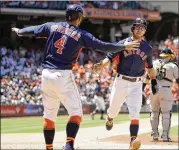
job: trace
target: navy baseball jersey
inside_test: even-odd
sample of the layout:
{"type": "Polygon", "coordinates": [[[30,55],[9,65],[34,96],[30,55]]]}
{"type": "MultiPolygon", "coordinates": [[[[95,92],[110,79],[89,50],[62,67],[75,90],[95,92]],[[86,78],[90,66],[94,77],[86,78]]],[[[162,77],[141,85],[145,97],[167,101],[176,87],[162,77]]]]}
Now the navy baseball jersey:
{"type": "Polygon", "coordinates": [[[18,34],[32,33],[33,34],[38,38],[47,38],[47,41],[45,47],[45,53],[43,63],[44,68],[65,69],[72,69],[73,64],[77,61],[78,58],[83,47],[87,47],[103,51],[104,52],[115,52],[119,51],[124,50],[125,47],[124,44],[116,43],[110,43],[101,41],[95,38],[94,36],[87,32],[78,28],[78,27],[71,25],[66,22],[50,22],[41,25],[24,28],[19,30],[18,34]]]}
{"type": "MultiPolygon", "coordinates": [[[[133,77],[138,77],[143,75],[145,71],[145,67],[150,68],[154,67],[153,66],[152,61],[152,48],[146,41],[142,41],[140,44],[140,48],[139,46],[138,50],[134,50],[128,51],[124,50],[120,52],[114,53],[110,53],[106,56],[111,60],[117,56],[119,56],[119,61],[120,61],[117,68],[117,72],[120,74],[133,77]]],[[[121,44],[125,42],[127,40],[125,39],[119,42],[121,44]]],[[[131,37],[130,37],[126,39],[129,41],[132,41],[131,37]]]]}

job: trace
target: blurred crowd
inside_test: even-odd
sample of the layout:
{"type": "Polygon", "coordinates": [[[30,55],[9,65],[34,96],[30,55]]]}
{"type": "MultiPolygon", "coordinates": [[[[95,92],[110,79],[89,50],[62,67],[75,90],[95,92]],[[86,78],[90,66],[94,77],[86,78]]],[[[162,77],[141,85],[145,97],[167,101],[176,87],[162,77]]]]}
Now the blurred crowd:
{"type": "MultiPolygon", "coordinates": [[[[32,49],[28,49],[22,48],[12,50],[5,47],[0,48],[1,56],[1,105],[22,105],[26,104],[37,105],[42,105],[42,97],[40,93],[41,77],[42,68],[41,63],[43,56],[43,51],[32,49]]],[[[74,67],[73,70],[76,82],[78,87],[81,94],[82,103],[84,104],[91,103],[91,99],[94,97],[94,93],[96,85],[96,80],[100,80],[103,88],[103,93],[107,100],[110,90],[109,90],[110,83],[112,80],[110,73],[108,71],[104,70],[102,75],[97,74],[93,74],[92,68],[94,63],[95,63],[102,59],[102,55],[97,52],[89,50],[84,50],[81,54],[79,61],[74,67]],[[87,61],[90,59],[92,61],[87,61]]]]}
{"type": "Polygon", "coordinates": [[[21,8],[31,8],[46,9],[50,9],[65,10],[69,4],[78,4],[85,8],[85,7],[92,8],[111,9],[117,10],[122,9],[132,10],[139,9],[145,9],[151,11],[156,11],[157,9],[157,7],[155,7],[151,6],[149,2],[145,2],[145,5],[144,2],[134,1],[3,1],[5,2],[1,2],[1,7],[21,8]]]}
{"type": "Polygon", "coordinates": [[[166,47],[171,48],[175,54],[176,56],[177,61],[178,61],[179,43],[179,37],[173,37],[170,35],[167,36],[169,37],[165,40],[163,40],[159,42],[155,41],[151,41],[149,42],[151,46],[152,44],[153,48],[154,53],[153,54],[155,59],[156,59],[158,58],[161,51],[162,50],[166,47]]]}
{"type": "MultiPolygon", "coordinates": [[[[5,47],[0,47],[1,57],[1,105],[22,105],[27,104],[38,105],[42,105],[42,97],[40,93],[41,77],[41,73],[42,69],[41,62],[43,58],[43,51],[35,49],[31,49],[21,48],[12,50],[5,47]]],[[[93,67],[94,63],[98,62],[106,56],[99,52],[91,51],[93,50],[84,49],[81,54],[78,62],[73,68],[75,78],[79,91],[81,95],[82,104],[91,104],[95,94],[96,82],[97,79],[100,82],[104,99],[109,102],[109,97],[111,90],[111,88],[114,78],[111,67],[104,69],[99,73],[93,73],[93,67]]],[[[158,58],[159,50],[161,50],[166,46],[170,47],[176,52],[178,52],[178,38],[174,38],[169,36],[167,40],[156,43],[150,43],[153,44],[158,44],[156,45],[152,45],[157,53],[154,58],[158,58]]],[[[178,101],[178,89],[176,85],[174,85],[173,89],[175,95],[173,100],[178,101]]]]}
{"type": "Polygon", "coordinates": [[[5,47],[0,48],[1,54],[1,104],[6,105],[30,104],[42,105],[42,99],[40,91],[41,77],[41,71],[42,69],[40,63],[41,65],[42,56],[42,52],[38,50],[29,50],[22,48],[18,50],[14,49],[15,50],[8,49],[5,47]]]}

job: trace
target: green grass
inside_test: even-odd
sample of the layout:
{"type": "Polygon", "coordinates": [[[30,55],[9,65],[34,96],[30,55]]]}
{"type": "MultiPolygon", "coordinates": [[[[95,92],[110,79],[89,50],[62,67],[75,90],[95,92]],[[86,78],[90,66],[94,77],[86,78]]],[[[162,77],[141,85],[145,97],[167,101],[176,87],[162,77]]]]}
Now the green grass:
{"type": "MultiPolygon", "coordinates": [[[[43,128],[43,122],[44,124],[43,117],[41,116],[39,117],[27,117],[9,118],[5,118],[1,119],[1,133],[41,133],[43,128]]],[[[82,123],[80,127],[83,128],[93,127],[100,126],[104,126],[105,124],[105,120],[100,120],[100,115],[96,115],[95,118],[95,120],[91,120],[91,119],[90,115],[85,115],[84,114],[82,123]]],[[[58,116],[57,120],[56,121],[56,131],[64,131],[66,127],[66,123],[67,123],[69,117],[67,116],[58,116]]],[[[115,119],[115,123],[121,123],[119,122],[129,121],[129,114],[121,114],[116,117],[115,119]]],[[[149,113],[145,113],[147,114],[141,114],[141,119],[144,118],[149,118],[149,113]]],[[[177,114],[172,114],[175,115],[177,114]]]]}
{"type": "MultiPolygon", "coordinates": [[[[39,116],[41,117],[25,117],[11,118],[1,119],[1,133],[38,133],[42,132],[43,125],[44,121],[43,122],[43,117],[39,116]]],[[[80,127],[83,128],[93,127],[100,126],[104,126],[105,122],[105,120],[100,120],[100,115],[95,115],[95,119],[93,120],[92,121],[90,115],[85,115],[84,114],[82,123],[80,127]]],[[[57,120],[56,121],[56,129],[57,131],[61,131],[65,130],[66,124],[68,120],[69,117],[67,116],[58,116],[57,120]]],[[[125,121],[129,121],[129,115],[127,114],[121,114],[116,117],[115,119],[115,123],[123,122],[125,121]]],[[[142,113],[141,118],[148,118],[149,116],[149,114],[143,114],[142,113]]]]}
{"type": "Polygon", "coordinates": [[[170,134],[170,136],[178,136],[178,132],[179,134],[178,130],[178,126],[173,126],[175,127],[171,127],[170,134]]]}

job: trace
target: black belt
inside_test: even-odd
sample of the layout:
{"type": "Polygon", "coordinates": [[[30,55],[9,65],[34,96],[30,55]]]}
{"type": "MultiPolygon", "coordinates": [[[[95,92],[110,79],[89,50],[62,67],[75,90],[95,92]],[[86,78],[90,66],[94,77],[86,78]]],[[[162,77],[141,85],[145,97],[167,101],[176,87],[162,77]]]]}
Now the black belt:
{"type": "Polygon", "coordinates": [[[170,86],[169,86],[163,86],[161,87],[170,88],[170,86]]]}
{"type": "MultiPolygon", "coordinates": [[[[137,79],[139,78],[131,78],[121,75],[122,76],[122,79],[132,82],[140,81],[141,79],[140,77],[138,81],[137,79]]],[[[117,76],[118,78],[120,75],[119,73],[117,76]]]]}

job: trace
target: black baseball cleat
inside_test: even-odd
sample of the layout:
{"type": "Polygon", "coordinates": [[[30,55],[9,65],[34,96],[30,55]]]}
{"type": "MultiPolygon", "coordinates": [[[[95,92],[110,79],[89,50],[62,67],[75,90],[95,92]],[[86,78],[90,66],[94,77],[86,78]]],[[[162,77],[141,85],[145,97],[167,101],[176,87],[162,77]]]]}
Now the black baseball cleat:
{"type": "Polygon", "coordinates": [[[75,150],[73,147],[68,144],[67,144],[62,148],[65,150],[75,150]]]}
{"type": "Polygon", "coordinates": [[[113,127],[113,119],[108,117],[107,116],[106,124],[106,128],[107,130],[111,130],[113,127]]]}

